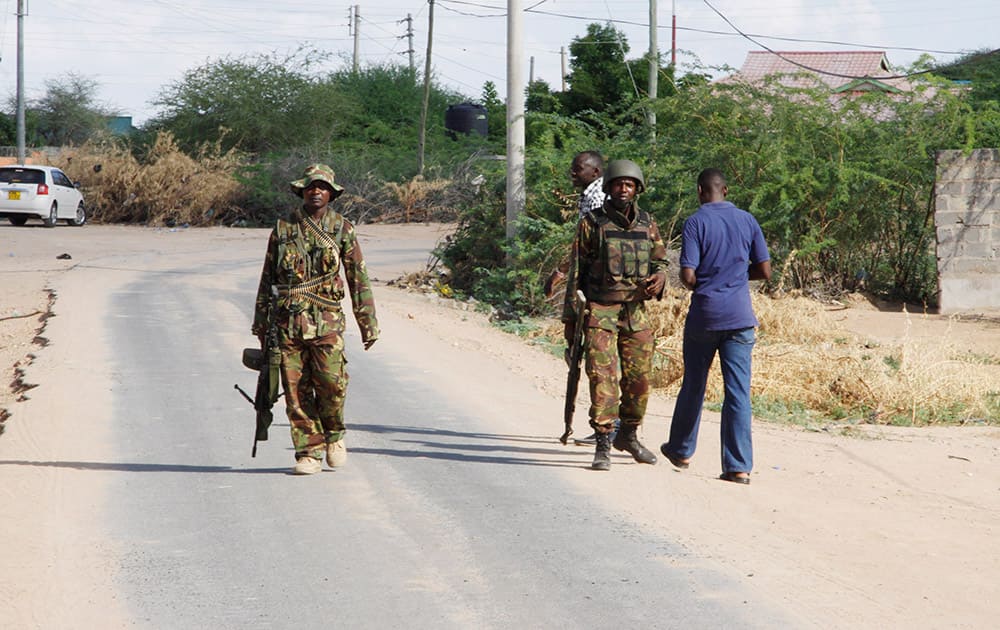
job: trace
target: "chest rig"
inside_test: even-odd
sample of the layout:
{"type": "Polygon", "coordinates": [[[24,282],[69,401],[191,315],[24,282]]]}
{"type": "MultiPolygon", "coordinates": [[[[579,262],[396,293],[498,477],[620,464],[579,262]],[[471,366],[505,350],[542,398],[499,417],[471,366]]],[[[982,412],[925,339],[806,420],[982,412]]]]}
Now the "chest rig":
{"type": "Polygon", "coordinates": [[[651,231],[652,221],[648,213],[636,207],[637,216],[634,225],[624,229],[616,223],[601,209],[593,211],[590,219],[595,225],[596,248],[587,268],[586,296],[591,300],[600,303],[619,303],[646,300],[644,281],[650,274],[652,249],[651,231]]]}

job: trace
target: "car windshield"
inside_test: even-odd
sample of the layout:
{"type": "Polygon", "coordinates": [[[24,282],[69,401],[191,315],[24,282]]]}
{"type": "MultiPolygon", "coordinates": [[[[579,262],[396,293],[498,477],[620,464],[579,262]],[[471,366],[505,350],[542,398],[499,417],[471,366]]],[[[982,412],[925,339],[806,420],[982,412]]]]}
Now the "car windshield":
{"type": "Polygon", "coordinates": [[[0,182],[14,183],[45,184],[45,176],[44,172],[36,169],[12,168],[0,168],[0,182]]]}

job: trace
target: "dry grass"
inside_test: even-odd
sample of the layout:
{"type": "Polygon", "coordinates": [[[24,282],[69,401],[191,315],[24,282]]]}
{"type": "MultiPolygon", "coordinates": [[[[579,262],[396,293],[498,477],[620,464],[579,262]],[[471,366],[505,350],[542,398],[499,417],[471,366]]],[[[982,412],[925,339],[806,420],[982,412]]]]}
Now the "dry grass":
{"type": "MultiPolygon", "coordinates": [[[[758,416],[802,422],[815,419],[918,426],[939,423],[1000,422],[1000,358],[962,351],[947,334],[931,342],[916,340],[904,334],[900,344],[879,344],[842,329],[822,303],[800,296],[770,297],[755,293],[754,306],[760,324],[754,356],[752,392],[758,416]]],[[[663,301],[648,304],[657,335],[653,383],[670,395],[677,395],[683,375],[682,354],[683,326],[690,295],[681,289],[668,288],[663,301]]],[[[709,403],[722,400],[722,378],[716,361],[710,373],[706,399],[709,403]]],[[[545,327],[549,337],[561,336],[561,323],[545,327]]]]}
{"type": "MultiPolygon", "coordinates": [[[[67,147],[49,160],[82,185],[90,219],[99,223],[137,223],[149,225],[226,225],[258,221],[262,211],[267,222],[272,220],[271,213],[284,208],[259,209],[260,200],[252,196],[263,191],[249,191],[237,176],[247,174],[249,158],[235,151],[223,152],[219,144],[206,144],[194,155],[183,153],[170,133],[161,132],[143,158],[137,159],[126,145],[112,140],[95,141],[79,147],[67,147]]],[[[348,191],[338,199],[338,210],[357,223],[380,222],[453,221],[459,210],[474,202],[480,184],[469,164],[458,165],[450,178],[426,180],[419,176],[401,183],[381,181],[374,173],[337,173],[339,181],[348,191]]],[[[264,191],[287,194],[287,181],[298,178],[302,164],[327,161],[326,156],[294,155],[262,166],[277,183],[278,191],[264,191]]]]}
{"type": "Polygon", "coordinates": [[[139,162],[125,147],[112,143],[96,143],[63,150],[54,162],[74,180],[81,182],[92,221],[108,223],[141,223],[155,225],[213,225],[239,214],[238,202],[241,197],[241,186],[233,176],[242,164],[241,156],[233,152],[224,152],[216,145],[206,145],[196,156],[190,156],[181,151],[169,133],[159,133],[144,162],[139,162]]]}
{"type": "Polygon", "coordinates": [[[389,215],[383,216],[382,220],[388,221],[402,219],[405,223],[416,219],[423,221],[441,211],[440,205],[442,201],[440,193],[453,186],[450,180],[433,180],[429,181],[418,175],[403,183],[388,182],[384,184],[385,190],[400,208],[395,214],[399,216],[389,215]]]}

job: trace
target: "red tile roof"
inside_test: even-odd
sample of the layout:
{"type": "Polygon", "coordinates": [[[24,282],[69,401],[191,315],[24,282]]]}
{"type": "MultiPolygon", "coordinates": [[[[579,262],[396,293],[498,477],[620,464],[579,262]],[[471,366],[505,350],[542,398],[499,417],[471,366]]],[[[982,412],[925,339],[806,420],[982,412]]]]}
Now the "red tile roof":
{"type": "Polygon", "coordinates": [[[816,79],[834,90],[862,77],[870,77],[897,88],[907,91],[910,87],[904,79],[880,79],[897,74],[890,70],[886,54],[881,51],[846,51],[842,52],[806,51],[778,51],[774,53],[766,51],[753,51],[748,53],[745,61],[739,72],[721,81],[728,82],[738,80],[756,82],[768,76],[781,75],[780,83],[790,87],[816,87],[816,79]]]}

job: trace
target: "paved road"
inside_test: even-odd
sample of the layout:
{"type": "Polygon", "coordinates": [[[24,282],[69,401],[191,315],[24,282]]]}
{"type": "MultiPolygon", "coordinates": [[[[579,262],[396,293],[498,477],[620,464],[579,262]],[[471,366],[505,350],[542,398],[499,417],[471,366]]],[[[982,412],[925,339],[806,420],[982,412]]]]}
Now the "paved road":
{"type": "MultiPolygon", "coordinates": [[[[378,288],[383,337],[371,352],[362,352],[353,319],[349,330],[348,467],[304,478],[288,474],[293,459],[280,404],[270,438],[251,460],[252,411],[233,389],[234,381],[251,388],[254,374],[239,366],[239,349],[252,341],[247,330],[264,241],[261,235],[202,246],[194,244],[145,249],[90,261],[57,280],[59,295],[48,354],[53,382],[66,384],[51,411],[69,428],[56,456],[4,460],[8,468],[40,469],[71,492],[82,476],[99,480],[100,490],[85,517],[98,531],[82,541],[64,534],[65,546],[86,545],[107,560],[117,622],[137,628],[290,628],[319,625],[347,628],[519,628],[650,627],[654,628],[789,627],[785,614],[743,590],[745,585],[634,517],[607,509],[600,495],[568,477],[584,475],[588,455],[558,446],[531,418],[559,413],[560,402],[490,358],[458,347],[445,347],[404,314],[390,288],[378,288]],[[92,350],[95,340],[101,349],[94,358],[75,354],[92,350]],[[76,431],[82,435],[79,449],[70,448],[76,431]]],[[[407,240],[405,234],[371,241],[366,250],[375,276],[425,264],[428,242],[407,240]]],[[[43,612],[33,614],[40,627],[47,627],[43,612]]]]}

